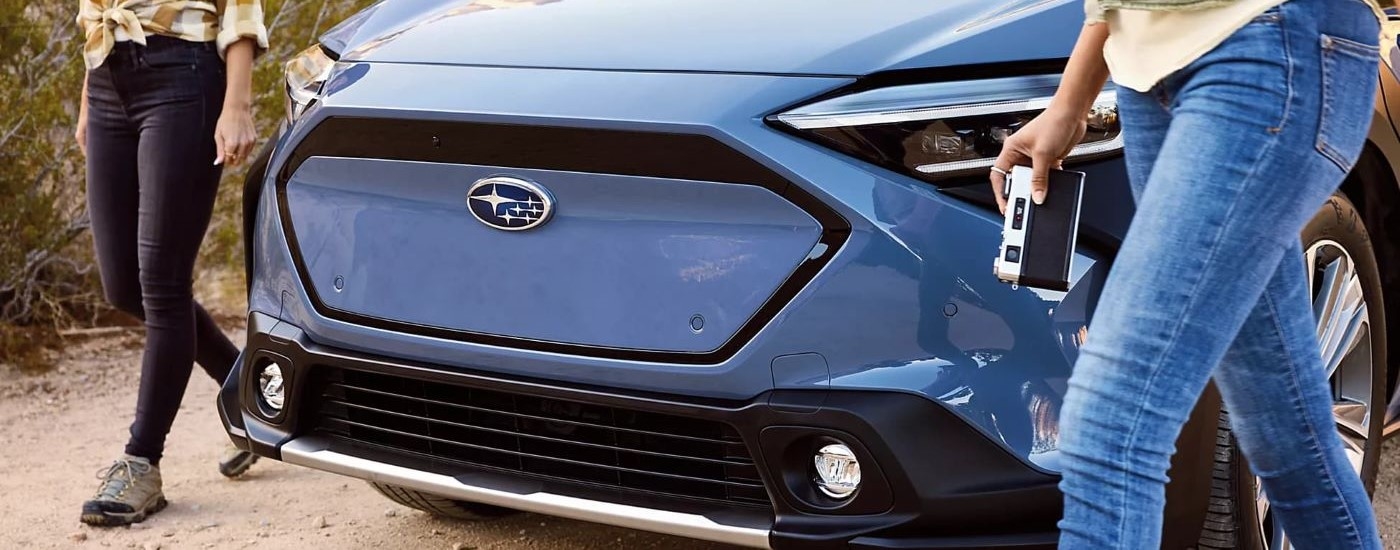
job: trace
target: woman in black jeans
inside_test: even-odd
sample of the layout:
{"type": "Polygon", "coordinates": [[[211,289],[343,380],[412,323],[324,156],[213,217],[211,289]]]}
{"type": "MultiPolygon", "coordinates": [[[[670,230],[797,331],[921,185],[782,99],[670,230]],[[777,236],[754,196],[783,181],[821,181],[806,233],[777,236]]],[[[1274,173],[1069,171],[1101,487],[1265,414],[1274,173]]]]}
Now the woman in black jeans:
{"type": "MultiPolygon", "coordinates": [[[[251,109],[251,72],[254,56],[268,46],[259,0],[82,0],[78,22],[87,34],[84,55],[88,69],[75,139],[87,154],[88,202],[96,252],[106,297],[116,307],[145,321],[146,337],[138,401],[124,455],[100,473],[101,484],[96,496],[82,505],[82,522],[95,525],[123,525],[140,521],[165,506],[158,466],[166,437],[180,405],[195,361],[219,384],[227,377],[239,351],[192,296],[193,265],[211,217],[222,166],[244,161],[255,140],[251,109]]],[[[238,475],[252,462],[253,455],[236,452],[220,466],[226,475],[238,475]]]]}

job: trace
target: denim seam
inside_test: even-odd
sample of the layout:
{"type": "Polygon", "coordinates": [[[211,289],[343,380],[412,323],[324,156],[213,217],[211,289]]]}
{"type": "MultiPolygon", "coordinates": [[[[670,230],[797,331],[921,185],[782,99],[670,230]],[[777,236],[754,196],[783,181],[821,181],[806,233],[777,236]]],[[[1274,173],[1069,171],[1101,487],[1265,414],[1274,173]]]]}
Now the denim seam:
{"type": "Polygon", "coordinates": [[[1295,67],[1295,60],[1290,45],[1289,30],[1284,18],[1283,10],[1281,8],[1277,14],[1278,18],[1283,52],[1286,65],[1286,96],[1284,104],[1282,117],[1277,127],[1269,129],[1273,134],[1281,133],[1283,129],[1288,123],[1291,117],[1292,105],[1296,98],[1294,85],[1295,67]]]}
{"type": "Polygon", "coordinates": [[[1337,50],[1342,50],[1360,57],[1369,62],[1371,56],[1378,56],[1380,52],[1379,46],[1373,46],[1338,36],[1322,33],[1330,39],[1337,50]]]}
{"type": "MultiPolygon", "coordinates": [[[[1355,548],[1364,548],[1365,544],[1361,539],[1359,526],[1355,522],[1355,517],[1346,500],[1342,495],[1342,491],[1336,480],[1336,473],[1332,470],[1330,461],[1327,460],[1326,453],[1319,445],[1321,439],[1311,417],[1306,414],[1306,404],[1303,404],[1303,418],[1313,442],[1311,451],[1320,455],[1327,483],[1332,486],[1333,492],[1338,495],[1338,500],[1346,516],[1344,520],[1348,537],[1356,544],[1355,548]]],[[[1285,348],[1286,359],[1295,398],[1307,399],[1302,392],[1302,384],[1298,377],[1298,366],[1294,360],[1294,350],[1286,349],[1292,347],[1279,321],[1279,312],[1267,288],[1262,296],[1270,312],[1270,318],[1285,348]]]]}
{"type": "MultiPolygon", "coordinates": [[[[205,129],[209,127],[209,124],[207,112],[207,106],[208,100],[202,92],[199,96],[199,109],[201,120],[200,128],[205,129]]],[[[218,131],[217,124],[214,132],[218,131]]],[[[216,147],[217,149],[217,142],[216,147]]]]}
{"type": "Polygon", "coordinates": [[[110,67],[105,71],[107,74],[107,80],[111,87],[112,92],[121,111],[125,123],[129,125],[133,123],[132,117],[127,105],[127,100],[123,97],[119,86],[117,82],[117,75],[112,71],[110,67]]]}
{"type": "MultiPolygon", "coordinates": [[[[1178,322],[1170,338],[1154,362],[1147,381],[1144,385],[1143,402],[1146,403],[1146,396],[1157,386],[1156,382],[1163,370],[1162,364],[1170,354],[1170,350],[1175,347],[1185,327],[1186,322],[1178,322]]],[[[1219,253],[1221,237],[1229,227],[1228,220],[1247,194],[1239,191],[1231,202],[1222,219],[1226,220],[1216,231],[1214,242],[1205,258],[1205,265],[1207,269],[1215,260],[1219,253]]],[[[1254,179],[1265,160],[1270,157],[1279,140],[1276,134],[1269,141],[1256,158],[1244,180],[1248,181],[1254,179]]],[[[1146,406],[1138,408],[1133,419],[1124,452],[1136,446],[1142,419],[1146,406]]],[[[1190,311],[1198,302],[1200,295],[1198,289],[1205,278],[1203,269],[1201,274],[1191,285],[1186,311],[1190,311]]],[[[1125,525],[1118,525],[1117,540],[1124,540],[1125,525]]],[[[1122,474],[1122,482],[1126,487],[1130,470],[1124,466],[1122,474]]],[[[1292,83],[1289,82],[1290,102],[1292,95],[1292,83]]],[[[1125,505],[1125,501],[1119,503],[1120,509],[1125,505]]],[[[1126,456],[1120,458],[1126,464],[1126,456]]],[[[1290,61],[1290,81],[1292,65],[1290,61]]]]}
{"type": "Polygon", "coordinates": [[[1326,122],[1334,117],[1330,101],[1334,87],[1332,82],[1330,66],[1333,53],[1336,49],[1330,36],[1324,33],[1320,36],[1319,63],[1321,82],[1321,110],[1320,123],[1315,146],[1318,152],[1342,170],[1347,171],[1351,168],[1344,160],[1344,156],[1333,148],[1327,141],[1324,134],[1326,122]]]}

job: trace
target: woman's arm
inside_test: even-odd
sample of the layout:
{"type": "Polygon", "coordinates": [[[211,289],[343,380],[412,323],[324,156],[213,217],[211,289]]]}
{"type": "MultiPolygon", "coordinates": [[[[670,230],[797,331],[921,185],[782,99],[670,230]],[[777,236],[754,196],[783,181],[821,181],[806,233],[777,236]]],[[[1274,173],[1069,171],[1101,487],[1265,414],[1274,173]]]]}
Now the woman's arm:
{"type": "Polygon", "coordinates": [[[1109,73],[1103,54],[1104,45],[1108,37],[1108,25],[1100,23],[1085,26],[1082,31],[1066,68],[1063,79],[1055,96],[1055,103],[1081,115],[1087,115],[1108,79],[1109,73]]]}
{"type": "MultiPolygon", "coordinates": [[[[1059,88],[1047,109],[1008,139],[993,166],[1009,171],[1012,166],[1029,164],[1033,167],[1032,198],[1036,204],[1042,204],[1047,191],[1049,170],[1057,167],[1085,135],[1087,113],[1092,107],[1108,78],[1109,72],[1103,56],[1103,48],[1108,36],[1108,25],[1100,23],[1084,26],[1066,68],[1059,88]]],[[[1004,212],[1006,204],[1002,191],[1005,176],[993,169],[990,179],[1000,209],[1004,212]]]]}
{"type": "Polygon", "coordinates": [[[75,131],[75,139],[85,157],[87,153],[87,139],[88,99],[88,76],[85,71],[82,87],[78,118],[75,131]]]}
{"type": "Polygon", "coordinates": [[[216,126],[215,137],[217,155],[214,164],[225,163],[236,164],[245,159],[253,147],[256,137],[252,116],[252,69],[255,52],[255,45],[253,39],[243,39],[229,45],[226,50],[225,57],[227,80],[222,113],[216,126]]]}

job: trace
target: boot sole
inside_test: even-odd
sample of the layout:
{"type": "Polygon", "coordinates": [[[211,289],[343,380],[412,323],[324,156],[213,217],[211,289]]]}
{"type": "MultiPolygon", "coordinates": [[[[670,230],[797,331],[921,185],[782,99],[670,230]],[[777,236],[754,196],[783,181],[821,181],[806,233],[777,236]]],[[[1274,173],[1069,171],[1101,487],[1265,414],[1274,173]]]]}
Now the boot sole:
{"type": "Polygon", "coordinates": [[[82,513],[80,520],[84,524],[103,527],[119,527],[143,522],[150,516],[163,510],[168,504],[167,500],[162,496],[157,498],[155,502],[141,510],[130,513],[103,512],[99,513],[82,513]]]}
{"type": "Polygon", "coordinates": [[[258,461],[259,455],[249,453],[247,458],[238,459],[225,463],[219,463],[219,470],[222,475],[229,478],[236,478],[242,475],[248,471],[252,465],[258,461]]]}

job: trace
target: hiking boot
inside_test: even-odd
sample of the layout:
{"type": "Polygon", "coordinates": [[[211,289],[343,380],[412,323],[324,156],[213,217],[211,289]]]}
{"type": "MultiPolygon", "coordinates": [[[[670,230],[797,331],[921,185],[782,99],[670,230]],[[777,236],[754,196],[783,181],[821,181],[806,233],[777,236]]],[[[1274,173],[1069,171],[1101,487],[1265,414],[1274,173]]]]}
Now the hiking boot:
{"type": "Polygon", "coordinates": [[[158,512],[166,506],[167,502],[162,493],[162,483],[159,468],[144,458],[125,455],[104,470],[99,470],[97,476],[102,482],[96,496],[83,504],[81,519],[83,523],[96,526],[122,526],[144,521],[148,515],[158,512]]]}
{"type": "Polygon", "coordinates": [[[219,472],[226,477],[231,478],[236,478],[247,472],[250,467],[259,459],[259,455],[230,446],[225,452],[219,463],[219,472]]]}

